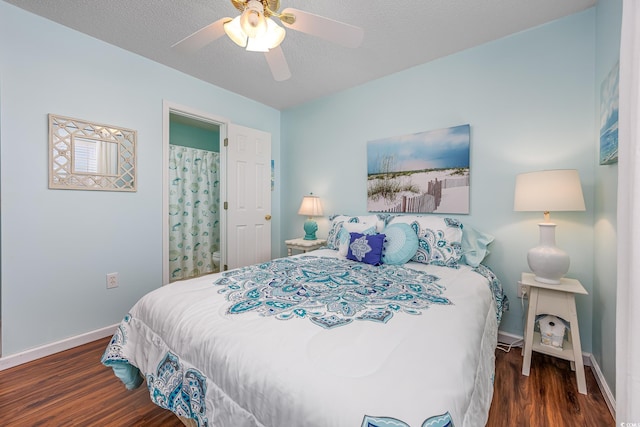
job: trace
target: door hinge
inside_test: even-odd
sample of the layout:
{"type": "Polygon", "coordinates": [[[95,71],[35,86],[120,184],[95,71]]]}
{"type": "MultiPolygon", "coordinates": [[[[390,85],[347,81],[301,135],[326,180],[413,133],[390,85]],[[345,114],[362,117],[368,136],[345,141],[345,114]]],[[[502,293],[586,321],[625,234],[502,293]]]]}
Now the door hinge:
{"type": "Polygon", "coordinates": [[[225,201],[223,205],[223,209],[226,210],[228,209],[228,202],[225,201]]]}
{"type": "Polygon", "coordinates": [[[228,145],[228,138],[225,138],[224,141],[224,147],[227,147],[228,145]]]}

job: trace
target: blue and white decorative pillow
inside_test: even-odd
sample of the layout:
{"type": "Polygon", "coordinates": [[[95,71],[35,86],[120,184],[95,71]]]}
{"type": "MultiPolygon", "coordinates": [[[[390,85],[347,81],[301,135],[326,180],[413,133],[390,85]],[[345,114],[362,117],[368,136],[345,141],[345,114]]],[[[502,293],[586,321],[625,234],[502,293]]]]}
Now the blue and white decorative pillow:
{"type": "Polygon", "coordinates": [[[341,229],[342,229],[342,225],[345,221],[331,221],[331,225],[329,231],[327,239],[327,248],[337,250],[339,246],[339,239],[338,235],[341,229]]]}
{"type": "Polygon", "coordinates": [[[343,257],[347,256],[351,233],[360,233],[366,235],[370,235],[377,234],[375,226],[372,226],[368,224],[360,223],[354,223],[344,222],[340,228],[340,231],[338,232],[337,247],[339,255],[343,257]]]}
{"type": "Polygon", "coordinates": [[[385,234],[379,234],[367,235],[359,233],[350,233],[350,242],[348,248],[347,259],[348,259],[373,265],[381,265],[382,251],[385,238],[385,234]]]}
{"type": "Polygon", "coordinates": [[[385,224],[384,220],[375,215],[357,216],[335,215],[329,217],[330,223],[330,227],[327,239],[327,247],[330,249],[339,250],[338,235],[343,223],[353,223],[366,224],[370,226],[374,226],[377,232],[381,232],[383,229],[385,224]]]}
{"type": "Polygon", "coordinates": [[[457,219],[434,216],[401,215],[391,219],[390,224],[401,223],[409,224],[415,232],[419,241],[419,246],[416,253],[411,260],[426,264],[458,268],[458,261],[460,260],[462,253],[461,243],[462,239],[462,225],[457,219]]]}

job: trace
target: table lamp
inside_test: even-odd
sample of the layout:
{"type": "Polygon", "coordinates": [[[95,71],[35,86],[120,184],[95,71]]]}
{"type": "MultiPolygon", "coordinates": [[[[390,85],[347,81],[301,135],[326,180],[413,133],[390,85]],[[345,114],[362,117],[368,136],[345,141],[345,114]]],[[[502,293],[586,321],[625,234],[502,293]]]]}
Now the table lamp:
{"type": "Polygon", "coordinates": [[[323,213],[319,197],[312,194],[304,196],[298,213],[300,215],[304,215],[308,217],[304,224],[304,229],[305,233],[304,240],[317,240],[316,233],[318,227],[316,221],[312,220],[314,216],[322,216],[323,213]]]}
{"type": "Polygon", "coordinates": [[[555,224],[549,221],[549,211],[585,211],[585,206],[578,170],[546,170],[541,171],[520,174],[516,177],[514,207],[514,211],[542,211],[544,215],[544,222],[539,223],[540,237],[539,245],[529,250],[527,257],[527,261],[536,281],[549,284],[559,284],[562,277],[567,273],[570,263],[569,255],[555,245],[555,224]]]}

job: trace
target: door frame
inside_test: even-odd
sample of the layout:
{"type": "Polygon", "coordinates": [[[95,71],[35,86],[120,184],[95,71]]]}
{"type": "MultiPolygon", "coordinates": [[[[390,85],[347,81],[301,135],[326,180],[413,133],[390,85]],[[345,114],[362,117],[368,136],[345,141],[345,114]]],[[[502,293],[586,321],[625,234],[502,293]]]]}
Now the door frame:
{"type": "MultiPolygon", "coordinates": [[[[169,154],[170,132],[170,117],[171,113],[218,125],[220,129],[220,175],[221,179],[220,192],[220,198],[221,202],[227,199],[227,179],[226,160],[227,154],[223,142],[227,137],[229,123],[228,119],[172,102],[163,99],[163,105],[162,174],[163,183],[162,190],[162,284],[166,286],[169,282],[169,179],[169,154]]],[[[227,232],[226,227],[227,221],[225,209],[220,210],[220,227],[221,255],[220,266],[226,265],[227,232]]]]}

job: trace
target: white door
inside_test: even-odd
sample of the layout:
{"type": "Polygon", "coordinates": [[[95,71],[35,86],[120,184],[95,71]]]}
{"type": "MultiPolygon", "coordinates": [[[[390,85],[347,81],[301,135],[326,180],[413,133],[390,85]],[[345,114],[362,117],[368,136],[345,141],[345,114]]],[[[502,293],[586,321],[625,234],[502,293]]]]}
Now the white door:
{"type": "Polygon", "coordinates": [[[230,124],[228,130],[227,163],[227,181],[228,185],[227,198],[227,268],[230,269],[271,260],[271,137],[269,133],[236,125],[230,124]]]}

